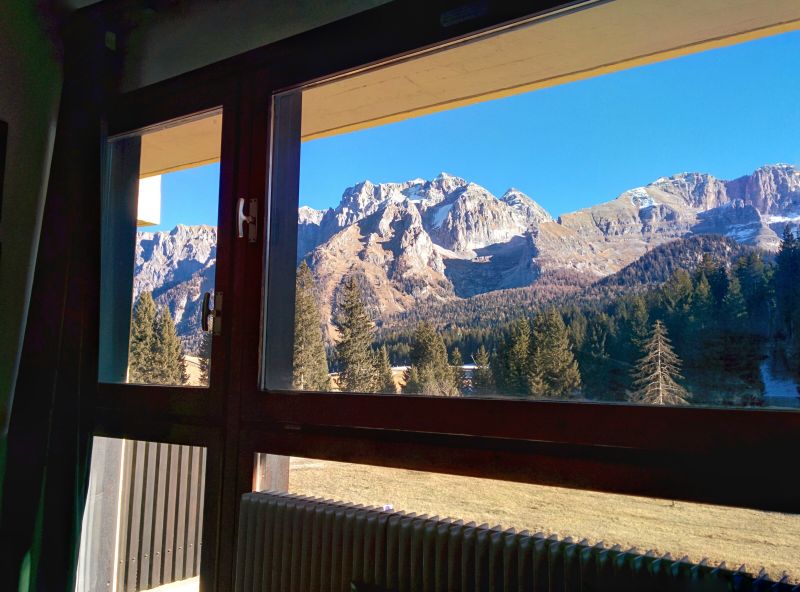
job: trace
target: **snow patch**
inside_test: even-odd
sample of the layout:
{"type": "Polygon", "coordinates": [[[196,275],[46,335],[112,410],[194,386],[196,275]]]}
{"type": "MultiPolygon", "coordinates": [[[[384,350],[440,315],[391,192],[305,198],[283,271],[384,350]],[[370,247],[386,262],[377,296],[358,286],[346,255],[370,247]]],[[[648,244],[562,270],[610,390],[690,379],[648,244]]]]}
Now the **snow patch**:
{"type": "Polygon", "coordinates": [[[632,204],[640,209],[645,209],[657,205],[657,203],[646,191],[644,187],[640,187],[629,190],[626,192],[629,196],[632,204]]]}
{"type": "Polygon", "coordinates": [[[788,213],[786,216],[770,215],[764,217],[767,224],[780,223],[796,222],[800,222],[800,212],[795,213],[788,213]]]}
{"type": "Polygon", "coordinates": [[[751,224],[746,225],[731,225],[725,235],[738,241],[743,241],[754,237],[757,233],[760,227],[755,227],[751,224]]]}
{"type": "Polygon", "coordinates": [[[433,224],[433,228],[439,228],[442,224],[448,215],[451,209],[453,204],[448,204],[438,208],[434,215],[433,224]]]}

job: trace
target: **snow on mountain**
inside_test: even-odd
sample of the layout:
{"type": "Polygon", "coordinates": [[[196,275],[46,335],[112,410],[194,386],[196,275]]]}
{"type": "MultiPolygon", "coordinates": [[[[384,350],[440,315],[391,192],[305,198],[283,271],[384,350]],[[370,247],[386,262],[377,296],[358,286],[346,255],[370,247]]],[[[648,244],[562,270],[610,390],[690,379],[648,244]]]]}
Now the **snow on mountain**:
{"type": "MultiPolygon", "coordinates": [[[[374,314],[379,319],[427,301],[435,302],[532,284],[543,273],[565,271],[601,278],[613,274],[659,245],[692,235],[715,234],[730,237],[741,243],[775,251],[785,226],[800,230],[800,171],[790,164],[762,166],[751,174],[727,182],[704,173],[679,173],[624,192],[614,199],[555,218],[528,196],[513,187],[498,198],[482,186],[443,172],[432,180],[417,179],[396,183],[361,182],[344,190],[337,206],[323,211],[304,206],[298,210],[298,260],[307,259],[320,286],[325,313],[332,311],[343,277],[359,275],[374,314]]],[[[216,229],[208,226],[179,226],[170,232],[141,232],[137,235],[134,288],[134,298],[145,290],[152,290],[158,304],[169,306],[180,334],[190,352],[199,344],[199,306],[203,292],[212,290],[216,258],[216,229]]]]}
{"type": "Polygon", "coordinates": [[[632,204],[641,210],[658,204],[647,192],[646,189],[642,187],[638,187],[627,191],[626,193],[630,199],[632,204]]]}
{"type": "Polygon", "coordinates": [[[298,224],[315,224],[319,225],[325,213],[323,210],[317,210],[308,206],[301,206],[298,210],[298,224]]]}

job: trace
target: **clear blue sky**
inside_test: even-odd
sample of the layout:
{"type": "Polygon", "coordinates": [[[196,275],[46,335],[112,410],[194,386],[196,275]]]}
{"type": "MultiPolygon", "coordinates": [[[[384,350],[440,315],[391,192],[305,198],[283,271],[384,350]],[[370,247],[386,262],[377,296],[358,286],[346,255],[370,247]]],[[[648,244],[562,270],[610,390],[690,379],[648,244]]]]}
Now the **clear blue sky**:
{"type": "MultiPolygon", "coordinates": [[[[443,170],[475,182],[499,195],[514,185],[556,215],[612,199],[623,191],[663,176],[685,171],[708,172],[725,180],[746,174],[763,164],[782,162],[800,164],[800,32],[794,32],[577,82],[343,135],[303,143],[299,203],[317,208],[335,206],[345,188],[367,178],[374,182],[402,181],[418,177],[430,179],[443,170]]],[[[176,223],[215,223],[217,165],[164,176],[163,227],[171,228],[176,223]],[[189,200],[175,198],[190,195],[189,200]]]]}
{"type": "Polygon", "coordinates": [[[217,225],[219,196],[219,162],[194,168],[162,175],[162,186],[161,223],[156,226],[151,226],[139,229],[148,232],[172,230],[177,224],[192,225],[217,225]]]}
{"type": "Polygon", "coordinates": [[[724,179],[740,176],[764,164],[778,162],[800,163],[800,33],[795,32],[586,80],[335,137],[307,142],[302,147],[300,203],[320,208],[336,205],[344,188],[366,178],[374,182],[401,181],[419,177],[430,179],[443,170],[475,182],[500,195],[512,185],[525,192],[555,215],[611,199],[623,191],[681,171],[706,171],[724,179]]]}

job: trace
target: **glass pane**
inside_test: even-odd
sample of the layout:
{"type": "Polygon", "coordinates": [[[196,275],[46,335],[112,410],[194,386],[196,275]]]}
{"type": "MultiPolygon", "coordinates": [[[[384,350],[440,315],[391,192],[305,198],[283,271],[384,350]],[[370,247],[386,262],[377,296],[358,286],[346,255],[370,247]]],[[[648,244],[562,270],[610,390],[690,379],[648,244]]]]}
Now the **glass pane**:
{"type": "MultiPolygon", "coordinates": [[[[469,63],[457,47],[277,97],[274,175],[298,175],[296,252],[273,242],[271,260],[294,258],[296,269],[295,304],[293,357],[268,358],[267,366],[292,365],[291,379],[266,384],[299,390],[640,403],[644,404],[798,408],[800,402],[800,186],[798,81],[785,79],[800,44],[800,32],[790,32],[559,84],[527,87],[463,104],[392,114],[397,103],[437,85],[431,71],[456,78],[469,63]],[[299,167],[286,155],[298,151],[299,167]],[[741,81],[732,94],[727,80],[741,81]],[[281,109],[292,96],[293,109],[281,109]]],[[[481,44],[540,43],[541,36],[520,37],[519,30],[473,42],[468,51],[480,53],[481,44]]],[[[564,39],[552,42],[553,56],[567,51],[564,39]]],[[[490,75],[478,68],[473,80],[478,86],[490,75]]]]}
{"type": "Polygon", "coordinates": [[[725,563],[732,571],[744,564],[744,572],[755,575],[763,569],[776,581],[787,575],[790,581],[800,581],[800,515],[750,510],[704,504],[577,490],[555,487],[296,457],[257,454],[253,490],[286,492],[330,501],[382,508],[388,512],[413,512],[442,520],[446,518],[516,530],[584,542],[589,546],[601,543],[606,548],[614,547],[659,557],[668,554],[675,560],[683,559],[696,564],[705,559],[712,567],[725,563]]]}
{"type": "Polygon", "coordinates": [[[94,437],[87,502],[84,513],[75,592],[92,592],[162,590],[197,592],[199,584],[203,521],[206,449],[202,447],[94,437]]]}
{"type": "Polygon", "coordinates": [[[202,329],[202,311],[205,294],[213,305],[217,248],[217,217],[219,198],[219,163],[222,115],[216,113],[159,127],[155,130],[110,140],[103,217],[100,380],[106,382],[122,382],[165,385],[209,386],[212,333],[202,329]]]}

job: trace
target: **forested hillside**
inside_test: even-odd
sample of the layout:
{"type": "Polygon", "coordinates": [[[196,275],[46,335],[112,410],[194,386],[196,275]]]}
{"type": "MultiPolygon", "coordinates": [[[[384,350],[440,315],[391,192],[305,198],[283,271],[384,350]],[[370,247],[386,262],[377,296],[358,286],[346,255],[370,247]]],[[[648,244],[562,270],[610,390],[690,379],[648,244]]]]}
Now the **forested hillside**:
{"type": "MultiPolygon", "coordinates": [[[[374,331],[370,352],[388,351],[393,365],[408,366],[406,392],[454,392],[468,396],[491,394],[531,398],[560,398],[629,401],[646,395],[648,384],[641,376],[654,376],[673,385],[682,395],[671,401],[699,404],[762,405],[765,391],[761,368],[767,358],[778,360],[797,376],[800,336],[800,244],[791,231],[786,231],[776,256],[716,237],[693,237],[658,247],[640,260],[608,278],[567,294],[554,289],[524,298],[525,289],[495,294],[495,302],[478,304],[471,298],[467,310],[439,308],[395,321],[399,328],[373,329],[371,319],[361,321],[362,331],[374,331]],[[458,359],[474,365],[470,378],[455,376],[458,359]],[[416,378],[424,367],[431,377],[428,382],[439,387],[424,389],[416,378]],[[668,364],[648,366],[648,355],[657,349],[668,364]],[[472,319],[473,323],[460,325],[456,319],[472,319]]],[[[346,372],[348,359],[332,352],[332,368],[346,372]]]]}

